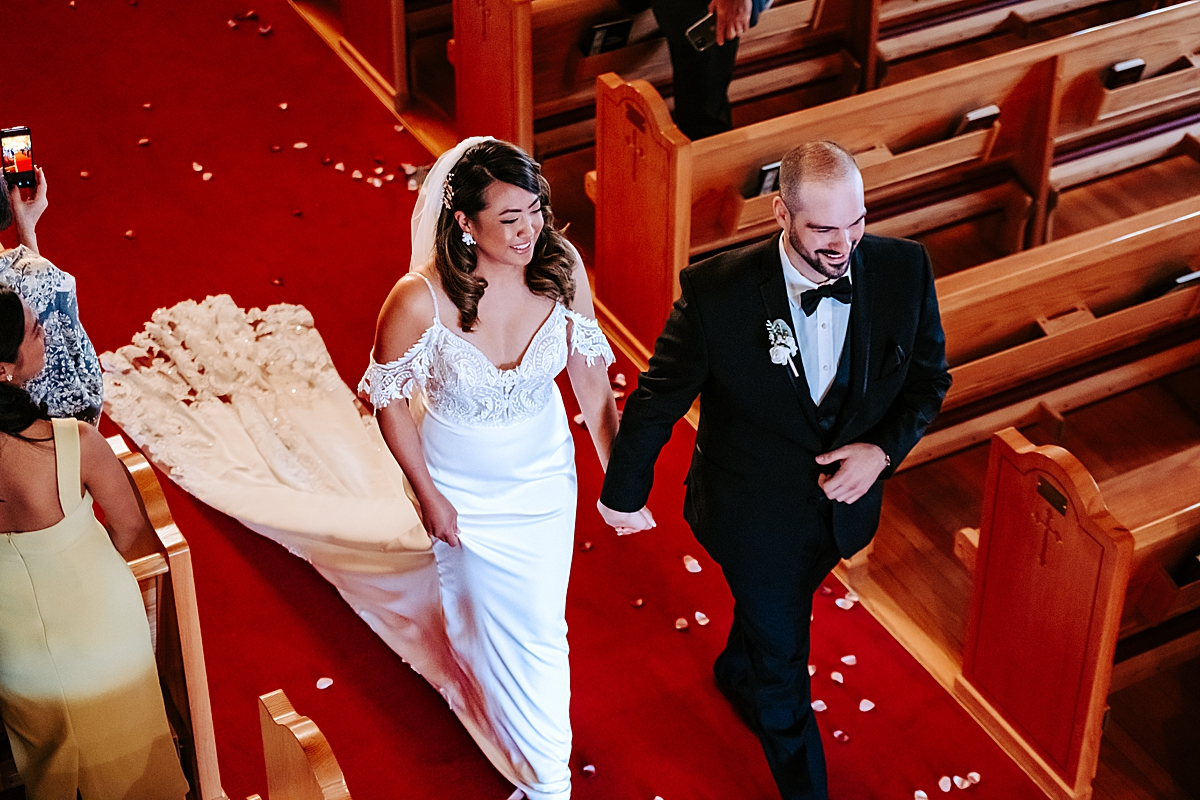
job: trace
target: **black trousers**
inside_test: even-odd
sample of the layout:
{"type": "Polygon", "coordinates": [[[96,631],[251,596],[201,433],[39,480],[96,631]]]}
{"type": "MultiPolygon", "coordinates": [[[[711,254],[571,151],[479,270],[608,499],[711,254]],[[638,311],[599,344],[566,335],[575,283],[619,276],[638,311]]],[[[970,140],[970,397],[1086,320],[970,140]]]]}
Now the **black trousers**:
{"type": "Polygon", "coordinates": [[[734,619],[726,646],[713,667],[718,686],[758,736],[783,800],[827,800],[826,768],[819,730],[810,704],[809,633],[813,594],[840,558],[832,532],[829,500],[819,499],[821,514],[819,531],[778,533],[780,545],[778,557],[750,563],[721,564],[735,600],[734,619]]]}
{"type": "Polygon", "coordinates": [[[703,52],[696,51],[685,37],[686,29],[707,14],[707,0],[651,0],[651,6],[659,26],[667,40],[673,69],[674,120],[682,132],[690,139],[695,140],[732,129],[731,109],[728,98],[728,90],[737,56],[738,40],[729,41],[723,46],[713,46],[703,52]]]}

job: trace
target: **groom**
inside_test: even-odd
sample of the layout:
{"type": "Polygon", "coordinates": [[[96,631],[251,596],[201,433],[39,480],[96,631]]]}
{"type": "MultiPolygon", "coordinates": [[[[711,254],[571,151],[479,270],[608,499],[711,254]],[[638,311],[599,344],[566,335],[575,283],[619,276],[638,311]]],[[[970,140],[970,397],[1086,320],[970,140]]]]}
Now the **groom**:
{"type": "Polygon", "coordinates": [[[883,484],[936,416],[950,382],[931,266],[924,248],[910,241],[864,235],[864,184],[851,154],[832,142],[812,142],[793,149],[782,161],[774,213],[783,235],[699,263],[680,272],[681,292],[638,387],[627,402],[598,505],[607,522],[620,529],[642,529],[650,523],[646,505],[656,459],[676,423],[700,395],[701,412],[683,512],[696,537],[723,570],[736,602],[727,645],[713,666],[718,685],[758,735],[784,800],[826,799],[826,774],[820,735],[810,704],[808,665],[811,596],[839,559],[850,557],[869,543],[880,519],[883,484]]]}

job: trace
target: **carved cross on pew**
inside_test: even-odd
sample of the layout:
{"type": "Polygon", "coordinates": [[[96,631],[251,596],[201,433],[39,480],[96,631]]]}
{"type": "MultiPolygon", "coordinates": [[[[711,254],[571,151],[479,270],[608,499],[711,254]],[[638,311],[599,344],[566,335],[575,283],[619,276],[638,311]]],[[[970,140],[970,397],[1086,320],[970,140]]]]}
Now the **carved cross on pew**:
{"type": "Polygon", "coordinates": [[[645,152],[639,141],[639,132],[635,127],[625,138],[626,144],[633,157],[631,173],[631,178],[634,183],[637,183],[637,172],[638,162],[645,158],[645,152]]]}
{"type": "Polygon", "coordinates": [[[1053,525],[1054,515],[1051,508],[1047,506],[1039,512],[1031,512],[1031,517],[1035,526],[1042,534],[1043,540],[1040,557],[1040,565],[1044,567],[1047,563],[1048,548],[1050,535],[1053,534],[1056,542],[1060,544],[1063,542],[1061,532],[1053,525]]]}

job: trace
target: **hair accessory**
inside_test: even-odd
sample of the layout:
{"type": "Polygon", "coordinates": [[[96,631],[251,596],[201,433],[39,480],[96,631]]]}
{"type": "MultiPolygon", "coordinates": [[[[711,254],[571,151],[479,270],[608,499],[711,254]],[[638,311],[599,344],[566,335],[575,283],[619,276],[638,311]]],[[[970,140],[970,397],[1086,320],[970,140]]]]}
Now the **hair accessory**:
{"type": "Polygon", "coordinates": [[[420,187],[411,222],[412,244],[410,267],[416,268],[428,263],[433,259],[436,249],[436,238],[438,223],[443,211],[447,209],[453,199],[453,191],[449,189],[448,177],[464,154],[473,146],[489,141],[492,137],[472,137],[464,140],[438,158],[420,187]]]}
{"type": "Polygon", "coordinates": [[[462,234],[462,240],[464,244],[468,246],[472,246],[476,244],[476,241],[469,232],[465,231],[462,234]]]}
{"type": "Polygon", "coordinates": [[[442,202],[445,208],[452,208],[454,192],[451,186],[451,182],[454,176],[454,172],[450,172],[447,176],[443,186],[442,202]]]}
{"type": "Polygon", "coordinates": [[[6,376],[7,381],[11,382],[13,380],[13,376],[14,375],[10,374],[6,376]]]}

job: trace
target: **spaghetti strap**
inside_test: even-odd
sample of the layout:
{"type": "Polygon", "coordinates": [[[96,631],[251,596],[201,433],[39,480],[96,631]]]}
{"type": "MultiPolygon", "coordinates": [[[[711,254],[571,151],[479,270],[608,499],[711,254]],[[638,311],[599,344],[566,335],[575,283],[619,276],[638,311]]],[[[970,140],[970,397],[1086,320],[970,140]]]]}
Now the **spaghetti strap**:
{"type": "Polygon", "coordinates": [[[78,421],[73,418],[56,418],[52,420],[55,448],[58,491],[60,505],[65,516],[70,515],[82,500],[80,471],[81,465],[78,421]]]}
{"type": "Polygon", "coordinates": [[[419,272],[413,272],[425,282],[430,292],[433,301],[435,313],[435,321],[440,322],[440,314],[438,300],[434,288],[428,278],[419,272]]]}

